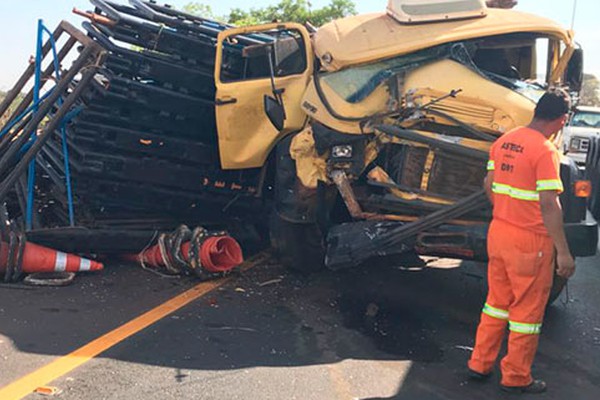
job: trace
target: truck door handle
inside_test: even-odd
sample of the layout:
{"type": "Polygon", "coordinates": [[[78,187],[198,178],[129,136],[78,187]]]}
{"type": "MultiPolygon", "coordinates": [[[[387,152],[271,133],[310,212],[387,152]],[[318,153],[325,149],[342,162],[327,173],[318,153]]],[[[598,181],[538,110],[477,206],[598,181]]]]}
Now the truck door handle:
{"type": "Polygon", "coordinates": [[[218,99],[216,99],[215,103],[217,106],[231,104],[237,103],[237,99],[232,97],[226,96],[225,97],[218,99]]]}

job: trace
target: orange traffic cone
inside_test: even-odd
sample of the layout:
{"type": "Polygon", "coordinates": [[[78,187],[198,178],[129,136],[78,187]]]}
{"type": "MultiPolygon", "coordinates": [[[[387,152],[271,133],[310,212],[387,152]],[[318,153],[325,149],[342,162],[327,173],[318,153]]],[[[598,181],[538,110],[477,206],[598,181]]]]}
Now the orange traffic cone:
{"type": "MultiPolygon", "coordinates": [[[[216,236],[207,238],[201,245],[200,254],[200,262],[203,269],[209,272],[227,272],[243,262],[242,249],[235,239],[229,236],[216,236]]],[[[141,260],[144,264],[154,268],[166,267],[167,263],[163,257],[169,257],[172,262],[171,254],[167,254],[163,255],[158,244],[144,251],[139,255],[135,256],[135,260],[141,260]]],[[[181,245],[181,253],[188,263],[189,257],[190,242],[186,242],[181,245]]],[[[126,257],[129,259],[134,257],[126,257]]]]}
{"type": "Polygon", "coordinates": [[[243,257],[240,245],[232,238],[227,236],[208,237],[201,247],[201,263],[209,272],[220,272],[227,271],[240,264],[243,262],[243,257]]]}
{"type": "MultiPolygon", "coordinates": [[[[75,255],[62,252],[28,242],[25,244],[21,268],[23,272],[27,273],[48,272],[74,272],[95,271],[104,269],[102,263],[79,257],[75,255]]],[[[6,269],[8,258],[8,245],[2,241],[0,248],[0,272],[6,269]]]]}

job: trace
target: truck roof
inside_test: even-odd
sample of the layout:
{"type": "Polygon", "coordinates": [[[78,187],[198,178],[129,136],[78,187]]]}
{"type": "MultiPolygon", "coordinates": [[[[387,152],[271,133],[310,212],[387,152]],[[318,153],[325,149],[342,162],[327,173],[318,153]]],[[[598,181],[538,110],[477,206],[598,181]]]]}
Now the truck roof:
{"type": "Polygon", "coordinates": [[[593,113],[597,113],[600,114],[600,107],[592,106],[585,106],[579,105],[576,107],[577,111],[593,113]]]}
{"type": "Polygon", "coordinates": [[[532,14],[511,10],[489,8],[487,17],[441,22],[413,24],[401,24],[385,13],[375,13],[352,16],[336,20],[324,25],[315,33],[313,41],[316,54],[321,60],[324,68],[329,71],[339,70],[351,65],[361,64],[404,54],[445,43],[481,37],[521,32],[535,32],[555,37],[569,44],[572,42],[572,34],[554,21],[532,14]]]}

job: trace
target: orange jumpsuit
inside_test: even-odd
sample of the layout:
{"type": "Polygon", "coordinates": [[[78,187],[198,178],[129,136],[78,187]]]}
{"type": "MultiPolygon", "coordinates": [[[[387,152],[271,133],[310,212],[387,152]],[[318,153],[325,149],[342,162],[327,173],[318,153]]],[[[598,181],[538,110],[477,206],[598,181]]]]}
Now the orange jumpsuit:
{"type": "Polygon", "coordinates": [[[507,355],[501,360],[502,386],[526,386],[532,382],[531,368],[535,355],[544,312],[552,284],[553,274],[554,245],[544,225],[539,202],[539,192],[544,190],[563,191],[559,170],[559,155],[555,146],[539,132],[525,127],[516,129],[500,137],[491,148],[488,170],[495,172],[492,185],[493,199],[493,218],[488,235],[488,274],[489,290],[477,332],[474,350],[468,364],[471,370],[484,374],[491,372],[495,363],[508,325],[509,334],[507,355]]]}

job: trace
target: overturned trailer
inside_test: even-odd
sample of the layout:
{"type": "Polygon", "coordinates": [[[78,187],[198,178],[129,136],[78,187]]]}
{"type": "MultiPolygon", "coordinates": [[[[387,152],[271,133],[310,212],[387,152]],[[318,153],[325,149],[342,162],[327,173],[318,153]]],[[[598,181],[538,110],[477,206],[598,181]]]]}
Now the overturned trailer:
{"type": "MultiPolygon", "coordinates": [[[[582,55],[569,31],[544,18],[511,10],[488,9],[480,2],[410,5],[391,0],[387,13],[353,16],[331,22],[314,31],[293,22],[238,28],[180,12],[153,2],[131,0],[128,5],[99,0],[90,0],[96,9],[79,13],[87,18],[80,41],[94,49],[75,73],[62,73],[50,98],[42,99],[23,121],[4,128],[1,146],[9,150],[0,161],[0,197],[7,199],[10,217],[30,221],[30,236],[71,238],[74,226],[84,227],[91,252],[108,245],[89,232],[118,233],[170,228],[178,224],[224,223],[241,220],[259,225],[269,223],[272,243],[287,266],[304,271],[355,265],[374,256],[430,254],[485,261],[485,241],[490,212],[481,189],[490,144],[501,134],[530,120],[536,102],[548,86],[560,85],[578,93],[582,77],[582,55]],[[45,117],[49,120],[29,149],[26,136],[45,117]],[[36,185],[26,184],[25,165],[35,158],[36,185]]],[[[575,182],[583,178],[575,165],[565,157],[560,170],[566,190],[561,196],[568,238],[574,256],[594,255],[597,245],[597,224],[586,218],[586,198],[576,197],[575,182]]],[[[20,81],[0,108],[3,114],[25,85],[20,81]]],[[[26,112],[35,96],[29,94],[10,120],[26,112]]],[[[565,282],[555,281],[555,298],[565,282]]],[[[51,65],[41,76],[47,78],[55,72],[51,65]]]]}

